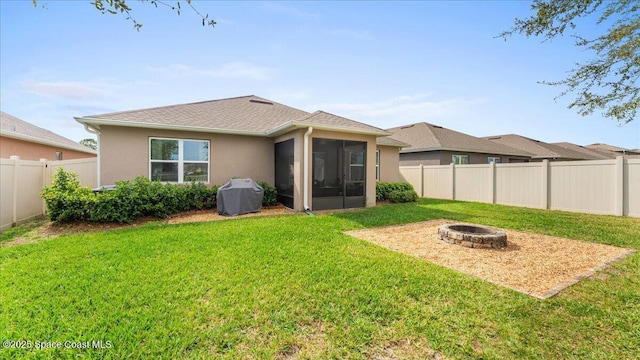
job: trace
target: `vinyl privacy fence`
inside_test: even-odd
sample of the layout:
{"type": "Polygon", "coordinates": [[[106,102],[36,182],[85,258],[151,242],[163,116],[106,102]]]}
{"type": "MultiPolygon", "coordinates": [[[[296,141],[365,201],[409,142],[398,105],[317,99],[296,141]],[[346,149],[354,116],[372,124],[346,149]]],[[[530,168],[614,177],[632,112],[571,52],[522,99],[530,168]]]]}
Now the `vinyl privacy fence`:
{"type": "Polygon", "coordinates": [[[640,159],[619,158],[608,160],[553,162],[545,161],[537,163],[484,164],[476,165],[401,166],[400,171],[407,181],[412,184],[421,197],[472,201],[526,207],[608,215],[640,217],[640,159]]]}
{"type": "Polygon", "coordinates": [[[9,159],[0,159],[0,231],[20,223],[42,216],[45,212],[45,205],[39,194],[43,187],[50,185],[54,174],[61,168],[68,172],[73,172],[77,174],[81,185],[91,187],[97,187],[97,158],[92,158],[72,160],[52,161],[43,160],[39,161],[21,160],[17,156],[13,156],[9,159]]]}

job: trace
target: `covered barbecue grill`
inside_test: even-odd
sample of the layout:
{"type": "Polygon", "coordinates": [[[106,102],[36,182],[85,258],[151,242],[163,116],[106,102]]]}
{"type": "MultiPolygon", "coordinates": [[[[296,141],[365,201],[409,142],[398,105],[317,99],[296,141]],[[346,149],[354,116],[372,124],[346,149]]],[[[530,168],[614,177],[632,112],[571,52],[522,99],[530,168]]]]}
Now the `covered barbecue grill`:
{"type": "Polygon", "coordinates": [[[259,211],[261,209],[264,192],[263,188],[251,179],[232,179],[217,190],[217,210],[220,215],[232,216],[259,211]]]}

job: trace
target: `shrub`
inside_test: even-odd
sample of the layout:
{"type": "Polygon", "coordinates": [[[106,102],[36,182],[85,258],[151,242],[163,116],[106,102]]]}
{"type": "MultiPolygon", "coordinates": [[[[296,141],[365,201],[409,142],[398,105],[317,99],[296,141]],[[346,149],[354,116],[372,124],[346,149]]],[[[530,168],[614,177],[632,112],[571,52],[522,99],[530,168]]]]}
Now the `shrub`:
{"type": "Polygon", "coordinates": [[[207,189],[207,186],[200,182],[201,183],[193,183],[189,186],[185,187],[185,200],[189,202],[189,208],[198,210],[214,208],[216,205],[217,185],[207,189]]]}
{"type": "Polygon", "coordinates": [[[258,184],[259,185],[264,189],[264,195],[262,203],[263,206],[273,206],[277,204],[277,189],[273,186],[269,185],[268,183],[263,181],[259,181],[258,184]]]}
{"type": "MultiPolygon", "coordinates": [[[[398,192],[411,191],[415,192],[412,185],[407,182],[396,182],[392,183],[386,182],[377,182],[376,185],[376,200],[379,201],[390,200],[390,194],[393,192],[398,192]]],[[[415,201],[414,199],[410,201],[415,201]]],[[[417,193],[416,198],[417,200],[417,193]]]]}
{"type": "Polygon", "coordinates": [[[393,203],[416,202],[418,198],[417,193],[412,189],[410,190],[394,190],[390,192],[388,196],[388,200],[393,203]]]}
{"type": "Polygon", "coordinates": [[[68,222],[85,219],[93,205],[94,200],[92,191],[88,188],[80,186],[79,182],[76,178],[78,174],[65,172],[61,167],[55,175],[51,186],[43,189],[40,196],[43,198],[48,209],[48,216],[51,221],[56,222],[68,222]]]}
{"type": "Polygon", "coordinates": [[[146,216],[164,218],[172,214],[190,210],[196,210],[213,208],[216,204],[216,195],[218,187],[214,186],[209,188],[202,183],[193,183],[182,186],[151,181],[144,177],[140,176],[131,181],[127,180],[117,182],[114,190],[101,193],[93,193],[90,188],[80,186],[75,174],[67,173],[61,169],[54,177],[52,185],[41,192],[47,206],[49,218],[54,222],[81,221],[130,223],[138,218],[146,216]]]}

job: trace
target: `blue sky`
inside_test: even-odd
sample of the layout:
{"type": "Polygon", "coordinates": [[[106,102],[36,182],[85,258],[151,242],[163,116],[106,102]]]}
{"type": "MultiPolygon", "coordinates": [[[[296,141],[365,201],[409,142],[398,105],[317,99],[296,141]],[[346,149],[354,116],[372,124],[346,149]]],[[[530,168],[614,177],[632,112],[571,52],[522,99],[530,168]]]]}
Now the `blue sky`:
{"type": "Polygon", "coordinates": [[[571,98],[553,99],[562,89],[537,83],[543,80],[560,80],[576,61],[584,60],[588,54],[574,47],[570,37],[544,42],[540,39],[515,36],[506,41],[494,37],[511,26],[514,18],[529,15],[529,3],[520,1],[366,2],[233,2],[193,1],[194,7],[218,21],[216,28],[202,27],[197,16],[186,7],[179,17],[169,10],[130,0],[134,17],[145,26],[138,33],[124,16],[102,15],[86,1],[39,1],[36,9],[30,1],[1,1],[0,6],[0,97],[2,111],[77,141],[91,136],[72,117],[254,94],[307,111],[322,110],[384,128],[424,121],[476,136],[515,133],[547,142],[567,141],[583,145],[601,142],[628,148],[640,148],[640,120],[623,126],[598,114],[585,118],[566,108],[571,98]]]}

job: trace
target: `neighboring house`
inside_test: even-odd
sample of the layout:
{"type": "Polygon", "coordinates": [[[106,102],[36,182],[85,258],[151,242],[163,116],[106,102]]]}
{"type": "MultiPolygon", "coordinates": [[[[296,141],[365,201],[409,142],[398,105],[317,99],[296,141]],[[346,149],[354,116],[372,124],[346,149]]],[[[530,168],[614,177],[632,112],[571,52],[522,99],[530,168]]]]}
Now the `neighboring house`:
{"type": "Polygon", "coordinates": [[[12,156],[18,156],[23,160],[38,160],[42,159],[53,160],[69,160],[74,159],[96,157],[97,152],[90,148],[47,130],[26,122],[4,112],[0,112],[0,158],[8,158],[12,156]]]}
{"type": "Polygon", "coordinates": [[[507,146],[531,153],[531,161],[540,161],[544,160],[557,161],[582,160],[591,160],[598,159],[599,156],[587,154],[582,151],[577,151],[570,148],[551,144],[529,138],[515,134],[509,134],[505,135],[501,135],[485,137],[483,138],[495,143],[507,146]]]}
{"type": "Polygon", "coordinates": [[[232,98],[104,114],[75,118],[89,130],[98,134],[99,152],[99,183],[105,185],[142,175],[154,180],[176,183],[199,181],[220,186],[233,177],[246,178],[267,182],[276,186],[280,202],[295,210],[315,210],[375,206],[375,189],[376,177],[385,181],[401,181],[397,157],[398,151],[404,144],[377,138],[391,135],[382,129],[321,111],[310,113],[255,96],[232,98]]]}
{"type": "Polygon", "coordinates": [[[611,145],[600,143],[594,143],[596,144],[586,145],[585,147],[592,150],[603,152],[611,153],[614,157],[622,155],[640,155],[640,149],[627,149],[611,145]]]}
{"type": "Polygon", "coordinates": [[[451,163],[462,164],[484,164],[492,162],[499,163],[527,162],[531,154],[526,152],[442,127],[423,122],[389,129],[386,130],[392,134],[393,138],[411,145],[400,150],[400,162],[401,166],[420,165],[447,165],[451,163]]]}
{"type": "Polygon", "coordinates": [[[552,143],[551,145],[559,146],[564,148],[584,154],[584,156],[594,160],[598,160],[611,159],[616,157],[615,153],[607,151],[602,151],[597,149],[589,148],[579,145],[567,142],[561,142],[557,143],[552,143]]]}

